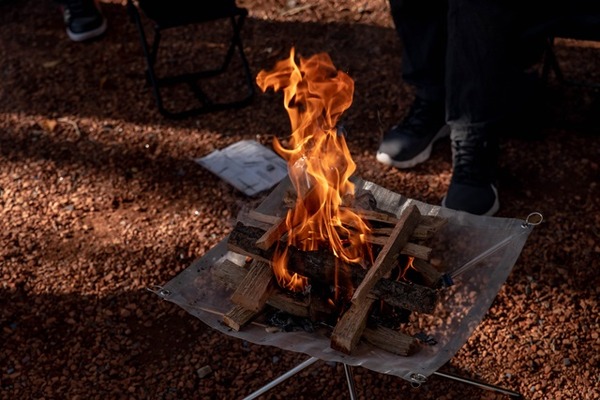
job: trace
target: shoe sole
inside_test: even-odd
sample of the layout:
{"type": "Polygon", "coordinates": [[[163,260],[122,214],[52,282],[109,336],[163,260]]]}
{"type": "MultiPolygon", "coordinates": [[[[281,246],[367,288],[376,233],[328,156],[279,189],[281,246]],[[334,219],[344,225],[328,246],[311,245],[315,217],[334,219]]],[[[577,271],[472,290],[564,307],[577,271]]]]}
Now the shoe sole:
{"type": "MultiPolygon", "coordinates": [[[[491,185],[493,191],[495,195],[495,199],[494,203],[490,209],[486,212],[480,215],[485,216],[492,216],[497,213],[500,207],[497,189],[494,185],[491,185]]],[[[442,200],[441,205],[442,207],[447,208],[445,204],[446,199],[445,195],[442,200]]]]}
{"type": "Polygon", "coordinates": [[[72,41],[79,42],[92,39],[101,35],[105,32],[107,28],[107,23],[105,18],[102,23],[98,28],[85,32],[81,33],[77,33],[73,32],[67,27],[67,35],[72,41]]]}
{"type": "Polygon", "coordinates": [[[376,156],[377,161],[390,166],[401,169],[406,169],[411,168],[415,166],[420,163],[427,161],[430,157],[433,145],[438,140],[442,138],[446,137],[450,135],[450,128],[448,125],[444,125],[438,132],[434,137],[426,148],[422,152],[418,154],[410,160],[403,161],[399,161],[395,160],[385,153],[378,152],[376,156]]]}

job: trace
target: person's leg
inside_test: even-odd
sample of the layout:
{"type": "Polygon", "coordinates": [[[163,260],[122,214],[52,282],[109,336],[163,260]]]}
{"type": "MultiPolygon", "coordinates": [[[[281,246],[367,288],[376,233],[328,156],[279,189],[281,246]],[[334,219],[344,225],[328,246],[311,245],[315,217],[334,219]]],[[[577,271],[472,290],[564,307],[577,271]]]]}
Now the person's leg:
{"type": "Polygon", "coordinates": [[[447,131],[439,132],[445,123],[444,88],[446,36],[446,18],[447,10],[445,1],[433,0],[390,0],[391,13],[403,47],[402,62],[402,74],[403,80],[414,87],[416,98],[403,122],[393,127],[384,137],[377,154],[377,158],[380,162],[400,168],[409,168],[428,159],[433,142],[447,131]]]}
{"type": "Polygon", "coordinates": [[[500,131],[507,128],[506,122],[517,112],[519,101],[524,95],[523,65],[520,40],[526,24],[530,23],[535,10],[530,2],[525,5],[515,0],[450,0],[448,18],[448,41],[446,87],[447,93],[447,121],[450,126],[453,156],[453,173],[449,189],[443,203],[447,207],[476,214],[494,214],[499,208],[496,186],[500,131]]]}
{"type": "Polygon", "coordinates": [[[444,87],[445,71],[447,5],[445,1],[433,0],[390,0],[390,11],[398,34],[403,46],[402,61],[402,76],[404,81],[415,87],[417,97],[430,101],[440,102],[444,101],[445,91],[444,87]]]}

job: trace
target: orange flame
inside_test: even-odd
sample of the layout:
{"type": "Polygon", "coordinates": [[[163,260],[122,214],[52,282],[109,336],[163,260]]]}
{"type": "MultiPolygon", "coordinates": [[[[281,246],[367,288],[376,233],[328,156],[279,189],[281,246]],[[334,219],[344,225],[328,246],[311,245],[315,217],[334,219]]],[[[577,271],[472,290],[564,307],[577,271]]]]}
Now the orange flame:
{"type": "MultiPolygon", "coordinates": [[[[365,255],[366,237],[370,229],[360,217],[350,209],[341,207],[343,196],[354,194],[354,185],[349,179],[356,169],[343,135],[338,135],[337,124],[340,116],[351,105],[354,91],[354,82],[348,75],[336,69],[328,55],[323,53],[315,55],[307,59],[301,58],[298,65],[295,61],[295,52],[292,47],[289,57],[276,63],[273,71],[261,71],[257,77],[257,84],[265,92],[270,86],[276,91],[282,89],[284,96],[284,105],[290,117],[292,133],[288,150],[275,138],[274,149],[287,160],[289,173],[297,194],[295,208],[289,211],[286,218],[288,237],[287,245],[297,247],[305,251],[313,251],[326,246],[332,250],[333,254],[348,263],[359,263],[365,255]]],[[[291,289],[301,290],[307,280],[289,274],[287,270],[287,248],[277,252],[273,262],[273,267],[281,285],[291,289]]]]}
{"type": "Polygon", "coordinates": [[[415,269],[414,264],[413,266],[414,258],[415,257],[409,256],[406,264],[401,274],[400,275],[398,280],[402,279],[403,280],[408,280],[406,277],[406,275],[410,269],[415,269]]]}

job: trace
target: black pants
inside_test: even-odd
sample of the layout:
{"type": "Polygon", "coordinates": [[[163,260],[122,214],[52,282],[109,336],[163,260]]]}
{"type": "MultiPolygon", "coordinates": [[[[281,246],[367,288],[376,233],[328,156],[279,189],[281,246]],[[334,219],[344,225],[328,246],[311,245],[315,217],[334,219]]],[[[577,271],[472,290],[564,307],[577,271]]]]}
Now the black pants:
{"type": "Polygon", "coordinates": [[[528,86],[523,72],[527,66],[538,60],[542,53],[544,37],[527,33],[537,31],[534,27],[546,24],[561,13],[567,12],[552,1],[528,0],[390,0],[391,11],[397,31],[403,44],[402,71],[403,79],[415,87],[417,96],[430,100],[446,101],[446,119],[452,130],[452,137],[461,138],[473,131],[483,132],[496,130],[525,106],[529,97],[525,90],[528,86]]]}

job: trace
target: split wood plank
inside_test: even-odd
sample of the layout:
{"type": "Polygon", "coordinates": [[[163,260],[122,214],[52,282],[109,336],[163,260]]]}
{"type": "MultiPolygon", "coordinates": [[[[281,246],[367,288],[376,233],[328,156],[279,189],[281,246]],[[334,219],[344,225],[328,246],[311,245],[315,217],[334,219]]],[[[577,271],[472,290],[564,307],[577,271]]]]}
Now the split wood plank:
{"type": "MultiPolygon", "coordinates": [[[[266,304],[295,316],[306,317],[310,315],[310,299],[299,299],[279,291],[270,291],[266,304]]],[[[236,289],[241,283],[248,272],[248,269],[238,265],[229,260],[224,260],[212,267],[212,271],[213,277],[226,287],[230,289],[236,289]]]]}
{"type": "Polygon", "coordinates": [[[352,303],[349,309],[345,312],[337,323],[333,331],[330,344],[333,349],[340,351],[346,354],[351,354],[359,341],[365,328],[370,309],[375,300],[374,298],[368,298],[359,303],[352,303]]]}
{"type": "Polygon", "coordinates": [[[411,205],[403,212],[394,228],[389,240],[379,253],[373,265],[368,271],[363,280],[354,292],[352,299],[353,304],[359,303],[364,301],[377,282],[392,270],[395,265],[395,261],[398,257],[401,250],[406,244],[411,234],[418,223],[421,215],[415,205],[411,205]]]}
{"type": "Polygon", "coordinates": [[[265,250],[269,249],[273,244],[280,240],[280,239],[287,231],[286,218],[281,218],[273,225],[257,240],[256,245],[259,249],[265,250]]]}
{"type": "Polygon", "coordinates": [[[426,282],[427,286],[436,287],[440,285],[442,280],[442,273],[440,272],[434,267],[429,263],[423,260],[419,259],[414,259],[412,264],[414,269],[418,271],[426,282]]]}
{"type": "Polygon", "coordinates": [[[224,286],[229,289],[236,289],[247,274],[248,270],[245,268],[229,260],[226,259],[214,265],[211,269],[212,276],[217,280],[224,286]]]}
{"type": "Polygon", "coordinates": [[[372,328],[369,327],[363,330],[362,338],[373,345],[382,349],[398,355],[405,356],[413,354],[417,349],[418,343],[416,339],[410,336],[392,329],[380,326],[372,328]]]}
{"type": "Polygon", "coordinates": [[[390,213],[381,212],[372,210],[367,210],[354,208],[350,207],[350,209],[358,215],[364,220],[374,221],[386,223],[393,225],[397,224],[398,218],[394,215],[390,213]]]}
{"type": "MultiPolygon", "coordinates": [[[[425,216],[427,215],[421,217],[419,223],[415,228],[410,237],[411,240],[416,240],[421,241],[429,239],[440,229],[447,223],[447,219],[435,216],[425,216]]],[[[387,240],[393,229],[392,227],[380,227],[371,229],[371,235],[376,236],[378,241],[381,240],[387,240]]]]}
{"type": "Polygon", "coordinates": [[[281,217],[266,214],[259,212],[255,210],[252,210],[248,212],[248,217],[256,221],[273,225],[277,223],[281,218],[281,217]]]}
{"type": "Polygon", "coordinates": [[[260,261],[254,260],[251,265],[246,275],[236,289],[231,298],[232,302],[249,310],[257,312],[263,307],[270,293],[274,280],[274,276],[270,264],[260,261]]]}
{"type": "Polygon", "coordinates": [[[427,240],[434,236],[439,230],[447,224],[447,219],[437,216],[433,216],[425,215],[427,216],[422,216],[418,226],[415,229],[412,234],[411,239],[427,240]]]}
{"type": "MultiPolygon", "coordinates": [[[[410,242],[408,242],[402,249],[400,253],[409,256],[425,260],[429,260],[432,250],[431,248],[426,246],[410,242]]],[[[371,236],[366,239],[370,243],[385,246],[390,239],[389,237],[377,236],[375,237],[371,236]]]]}
{"type": "Polygon", "coordinates": [[[413,257],[417,259],[429,260],[432,250],[430,247],[409,242],[405,244],[405,245],[401,250],[401,254],[413,257]]]}
{"type": "Polygon", "coordinates": [[[250,321],[258,312],[250,310],[236,304],[229,312],[223,316],[223,323],[230,328],[236,331],[238,331],[250,321]]]}

